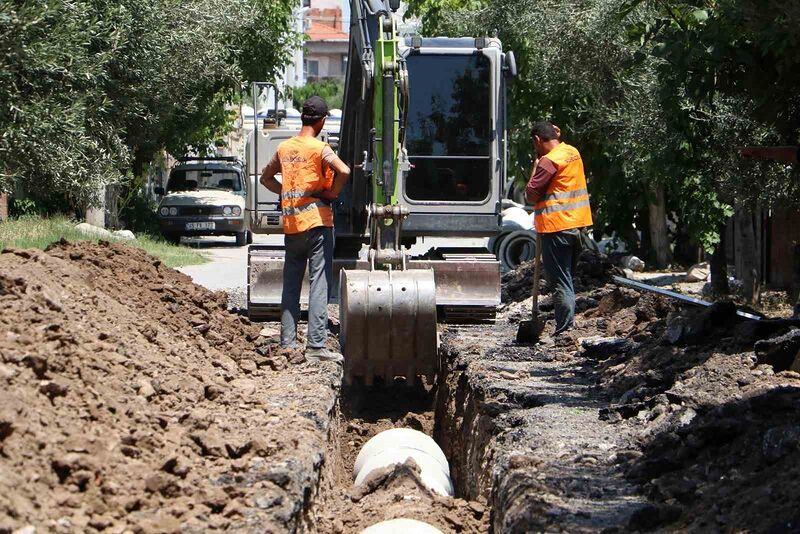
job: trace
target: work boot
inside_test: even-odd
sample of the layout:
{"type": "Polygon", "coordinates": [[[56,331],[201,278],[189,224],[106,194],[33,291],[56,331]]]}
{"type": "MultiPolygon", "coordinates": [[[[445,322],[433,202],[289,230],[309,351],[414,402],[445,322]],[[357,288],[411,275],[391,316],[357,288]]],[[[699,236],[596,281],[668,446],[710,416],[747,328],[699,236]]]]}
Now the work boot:
{"type": "Polygon", "coordinates": [[[314,348],[308,347],[305,353],[306,361],[311,362],[331,361],[332,362],[342,363],[344,359],[342,354],[330,351],[326,348],[314,348]]]}

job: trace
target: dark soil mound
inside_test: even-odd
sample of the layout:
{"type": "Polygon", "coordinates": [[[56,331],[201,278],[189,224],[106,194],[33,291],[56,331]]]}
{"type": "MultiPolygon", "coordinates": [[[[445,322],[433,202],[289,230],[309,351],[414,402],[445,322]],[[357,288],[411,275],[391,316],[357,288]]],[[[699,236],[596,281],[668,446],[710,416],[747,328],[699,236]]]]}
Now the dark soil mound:
{"type": "Polygon", "coordinates": [[[787,354],[797,354],[799,335],[792,320],[747,320],[737,316],[734,304],[720,301],[709,308],[681,308],[675,303],[656,295],[620,289],[603,296],[598,307],[586,314],[586,330],[601,328],[602,346],[611,347],[608,353],[586,343],[587,369],[597,377],[597,392],[611,396],[611,406],[600,411],[601,420],[635,426],[636,442],[631,445],[643,453],[626,456],[628,476],[640,483],[653,504],[633,515],[629,526],[633,531],[654,529],[699,531],[735,530],[785,532],[800,529],[800,516],[795,505],[800,499],[799,487],[791,482],[800,474],[800,374],[787,369],[787,354]]]}
{"type": "MultiPolygon", "coordinates": [[[[590,251],[584,251],[580,257],[576,269],[574,280],[576,292],[583,293],[605,285],[610,282],[613,275],[623,275],[622,271],[613,265],[609,258],[605,255],[590,251]]],[[[522,264],[516,269],[502,275],[502,302],[517,302],[525,300],[531,296],[534,272],[534,260],[522,264]]],[[[550,292],[543,268],[542,275],[541,295],[545,295],[550,292]]]]}

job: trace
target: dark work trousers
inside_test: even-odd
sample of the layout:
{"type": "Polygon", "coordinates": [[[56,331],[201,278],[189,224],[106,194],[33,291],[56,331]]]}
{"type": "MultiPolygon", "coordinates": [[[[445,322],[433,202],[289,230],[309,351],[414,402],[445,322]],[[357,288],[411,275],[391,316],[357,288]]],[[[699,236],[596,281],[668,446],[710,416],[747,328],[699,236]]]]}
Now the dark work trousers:
{"type": "Polygon", "coordinates": [[[573,282],[573,276],[582,247],[579,229],[575,229],[551,233],[542,233],[542,261],[547,278],[552,288],[552,300],[554,307],[556,327],[555,334],[559,334],[571,328],[574,322],[575,308],[575,292],[573,282]]]}
{"type": "Polygon", "coordinates": [[[326,343],[328,314],[327,309],[330,291],[334,288],[332,271],[333,263],[334,241],[333,227],[317,227],[301,233],[285,235],[285,262],[283,272],[283,283],[281,305],[281,347],[297,347],[297,327],[300,316],[300,298],[302,285],[307,265],[309,274],[309,302],[307,348],[324,348],[326,343]]]}

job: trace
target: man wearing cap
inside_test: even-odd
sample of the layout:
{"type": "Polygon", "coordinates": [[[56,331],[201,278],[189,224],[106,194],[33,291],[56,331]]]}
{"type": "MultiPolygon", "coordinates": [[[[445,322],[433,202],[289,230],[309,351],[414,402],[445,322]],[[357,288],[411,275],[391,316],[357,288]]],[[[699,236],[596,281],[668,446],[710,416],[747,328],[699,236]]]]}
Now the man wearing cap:
{"type": "Polygon", "coordinates": [[[303,104],[301,117],[302,127],[298,135],[280,144],[275,155],[263,171],[260,181],[269,190],[280,195],[285,239],[285,258],[281,307],[281,348],[293,348],[297,347],[297,326],[300,314],[300,294],[305,271],[308,264],[310,286],[309,297],[309,312],[306,359],[310,361],[343,361],[342,356],[326,349],[329,292],[332,287],[332,270],[334,243],[332,205],[349,178],[350,170],[335,154],[329,145],[317,139],[324,126],[328,111],[327,103],[321,97],[313,96],[303,104]],[[282,175],[281,183],[274,177],[278,174],[282,175]]]}
{"type": "Polygon", "coordinates": [[[579,255],[582,249],[581,233],[593,224],[590,201],[582,158],[577,149],[561,141],[561,130],[550,122],[540,121],[532,125],[532,138],[537,157],[531,177],[526,189],[527,201],[534,205],[535,228],[541,237],[542,248],[541,255],[545,272],[553,288],[553,301],[556,326],[554,335],[557,336],[573,328],[575,311],[575,295],[573,277],[579,255]]]}

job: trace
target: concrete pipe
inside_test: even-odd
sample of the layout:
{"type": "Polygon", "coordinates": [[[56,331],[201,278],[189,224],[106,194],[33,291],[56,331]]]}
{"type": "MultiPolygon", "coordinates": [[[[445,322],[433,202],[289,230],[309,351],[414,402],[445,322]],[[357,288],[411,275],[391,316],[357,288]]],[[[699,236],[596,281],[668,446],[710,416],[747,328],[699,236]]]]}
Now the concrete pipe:
{"type": "Polygon", "coordinates": [[[354,464],[353,475],[356,486],[362,484],[370,474],[376,470],[389,466],[403,463],[411,457],[420,468],[420,478],[424,485],[431,491],[444,496],[453,496],[454,490],[450,476],[449,465],[443,452],[432,438],[420,432],[410,429],[400,428],[385,431],[375,436],[367,442],[359,453],[354,464]]]}
{"type": "Polygon", "coordinates": [[[505,272],[515,269],[524,262],[533,260],[535,256],[536,233],[532,230],[514,232],[504,239],[500,247],[498,257],[501,263],[501,269],[505,272]]]}
{"type": "Polygon", "coordinates": [[[500,260],[500,249],[504,240],[515,232],[533,230],[534,227],[532,215],[519,206],[513,206],[505,209],[501,212],[502,222],[502,228],[500,234],[494,236],[488,240],[487,249],[490,251],[500,260]]]}
{"type": "Polygon", "coordinates": [[[420,480],[427,489],[442,496],[454,496],[454,491],[451,479],[447,472],[442,468],[438,461],[426,453],[415,449],[394,448],[383,451],[367,459],[355,479],[355,486],[363,484],[370,474],[377,470],[404,463],[411,458],[420,467],[420,480]]]}
{"type": "Polygon", "coordinates": [[[443,451],[431,437],[421,432],[408,428],[395,428],[381,432],[370,439],[362,448],[356,458],[353,470],[353,477],[355,478],[368,459],[388,449],[400,448],[409,449],[415,449],[423,452],[437,460],[443,470],[449,475],[449,463],[443,451]]]}
{"type": "Polygon", "coordinates": [[[503,242],[508,236],[512,232],[503,232],[490,238],[487,243],[487,249],[499,259],[499,250],[503,242]]]}
{"type": "Polygon", "coordinates": [[[371,526],[361,531],[361,534],[443,534],[440,530],[426,523],[411,519],[392,519],[371,526]]]}
{"type": "Polygon", "coordinates": [[[501,215],[502,219],[502,232],[508,232],[530,230],[534,228],[533,216],[529,213],[520,207],[511,207],[502,211],[501,215]]]}

